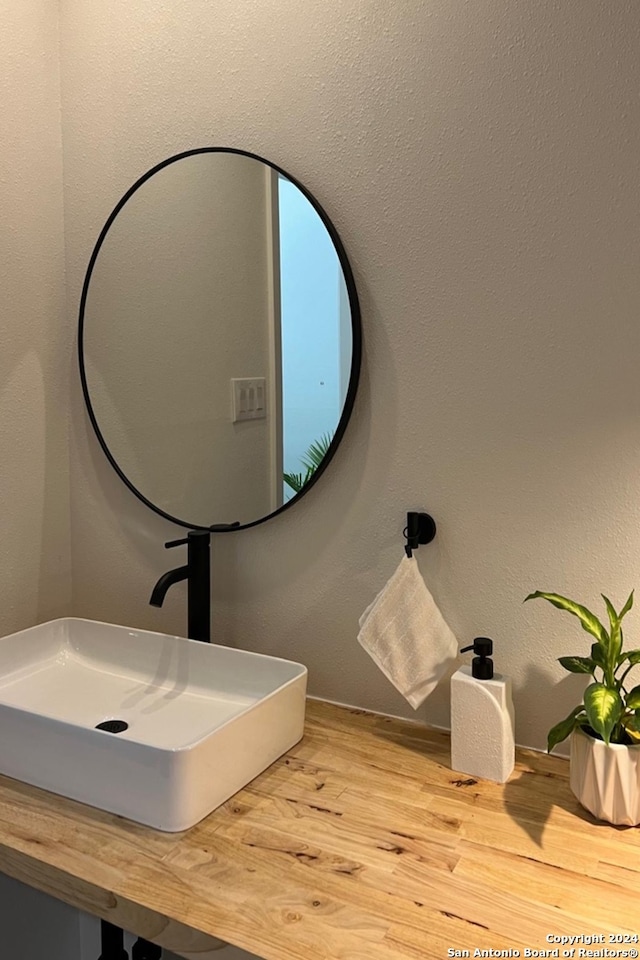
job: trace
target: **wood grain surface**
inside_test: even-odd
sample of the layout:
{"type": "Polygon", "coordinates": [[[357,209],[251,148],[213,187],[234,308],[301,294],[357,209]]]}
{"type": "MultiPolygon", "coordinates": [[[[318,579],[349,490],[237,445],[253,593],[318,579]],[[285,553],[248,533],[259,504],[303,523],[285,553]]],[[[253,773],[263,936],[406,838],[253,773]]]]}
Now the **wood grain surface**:
{"type": "Polygon", "coordinates": [[[448,735],[414,723],[309,700],[304,740],[253,782],[189,832],[165,834],[6,778],[0,778],[0,871],[193,959],[217,956],[221,938],[268,960],[396,960],[448,958],[450,951],[511,950],[564,950],[546,937],[604,935],[605,943],[574,943],[576,960],[580,949],[640,950],[638,942],[609,943],[609,934],[640,933],[640,832],[596,823],[569,792],[568,761],[521,749],[514,774],[504,786],[450,771],[448,735]]]}

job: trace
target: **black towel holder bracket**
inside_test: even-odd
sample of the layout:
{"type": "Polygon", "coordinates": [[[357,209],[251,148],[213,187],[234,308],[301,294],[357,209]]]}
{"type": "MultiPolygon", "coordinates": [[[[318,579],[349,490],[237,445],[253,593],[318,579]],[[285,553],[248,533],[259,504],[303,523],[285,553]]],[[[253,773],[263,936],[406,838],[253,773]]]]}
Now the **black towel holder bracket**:
{"type": "Polygon", "coordinates": [[[422,544],[428,544],[435,538],[437,528],[434,520],[427,512],[407,512],[407,525],[404,529],[403,534],[406,538],[405,551],[408,558],[412,558],[412,551],[417,548],[422,544]]]}

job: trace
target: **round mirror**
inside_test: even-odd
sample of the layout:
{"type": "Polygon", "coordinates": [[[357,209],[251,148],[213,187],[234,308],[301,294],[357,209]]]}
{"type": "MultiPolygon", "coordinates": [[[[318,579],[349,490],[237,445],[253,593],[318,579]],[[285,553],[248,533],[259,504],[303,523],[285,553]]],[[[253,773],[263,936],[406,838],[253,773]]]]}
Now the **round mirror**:
{"type": "Polygon", "coordinates": [[[87,270],[80,306],[79,345],[81,379],[90,419],[109,461],[129,488],[154,511],[188,528],[207,528],[228,523],[247,528],[291,506],[313,485],[330,461],[345,430],[354,401],[360,366],[360,314],[353,276],[339,237],[324,211],[304,187],[277,166],[247,152],[225,148],[201,148],[170,157],[142,176],[118,203],[101,232],[87,270]]]}

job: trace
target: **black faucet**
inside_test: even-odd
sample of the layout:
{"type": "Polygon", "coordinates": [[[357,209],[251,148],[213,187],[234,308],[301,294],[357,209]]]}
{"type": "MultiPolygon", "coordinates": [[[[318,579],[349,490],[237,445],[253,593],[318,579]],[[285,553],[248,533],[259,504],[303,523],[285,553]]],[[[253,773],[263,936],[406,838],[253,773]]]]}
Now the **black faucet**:
{"type": "Polygon", "coordinates": [[[161,607],[168,590],[174,583],[187,579],[188,601],[188,637],[195,640],[210,642],[210,531],[206,530],[189,531],[186,538],[167,542],[164,547],[169,548],[187,544],[187,563],[162,575],[154,586],[149,603],[157,607],[161,607]]]}
{"type": "MultiPolygon", "coordinates": [[[[188,637],[197,641],[210,642],[210,530],[197,530],[188,532],[187,537],[165,543],[165,548],[171,548],[183,545],[187,545],[187,563],[163,574],[154,586],[149,603],[157,607],[161,607],[168,590],[172,585],[186,579],[188,592],[188,637]]],[[[100,960],[127,960],[128,954],[123,949],[123,931],[103,922],[102,933],[102,954],[100,960]]],[[[159,960],[163,955],[160,947],[142,938],[138,938],[132,947],[132,960],[159,960]]],[[[225,526],[217,529],[229,529],[225,526]]]]}
{"type": "MultiPolygon", "coordinates": [[[[212,525],[208,530],[189,531],[187,537],[165,543],[165,548],[187,545],[187,563],[163,574],[154,586],[149,603],[160,608],[171,585],[186,579],[188,587],[188,638],[210,643],[210,532],[220,532],[240,527],[240,521],[229,524],[212,525]]],[[[102,930],[102,954],[100,960],[127,960],[127,954],[123,947],[123,931],[103,921],[102,930]]],[[[132,960],[156,960],[162,956],[161,948],[139,937],[132,948],[132,960]]]]}

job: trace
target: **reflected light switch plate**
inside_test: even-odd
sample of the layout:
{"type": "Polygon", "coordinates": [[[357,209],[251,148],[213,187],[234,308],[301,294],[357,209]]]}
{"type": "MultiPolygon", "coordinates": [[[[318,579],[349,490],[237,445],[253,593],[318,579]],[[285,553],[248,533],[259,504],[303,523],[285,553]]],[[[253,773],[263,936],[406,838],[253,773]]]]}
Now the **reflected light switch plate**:
{"type": "Polygon", "coordinates": [[[266,378],[231,378],[232,412],[232,422],[266,418],[266,378]]]}

